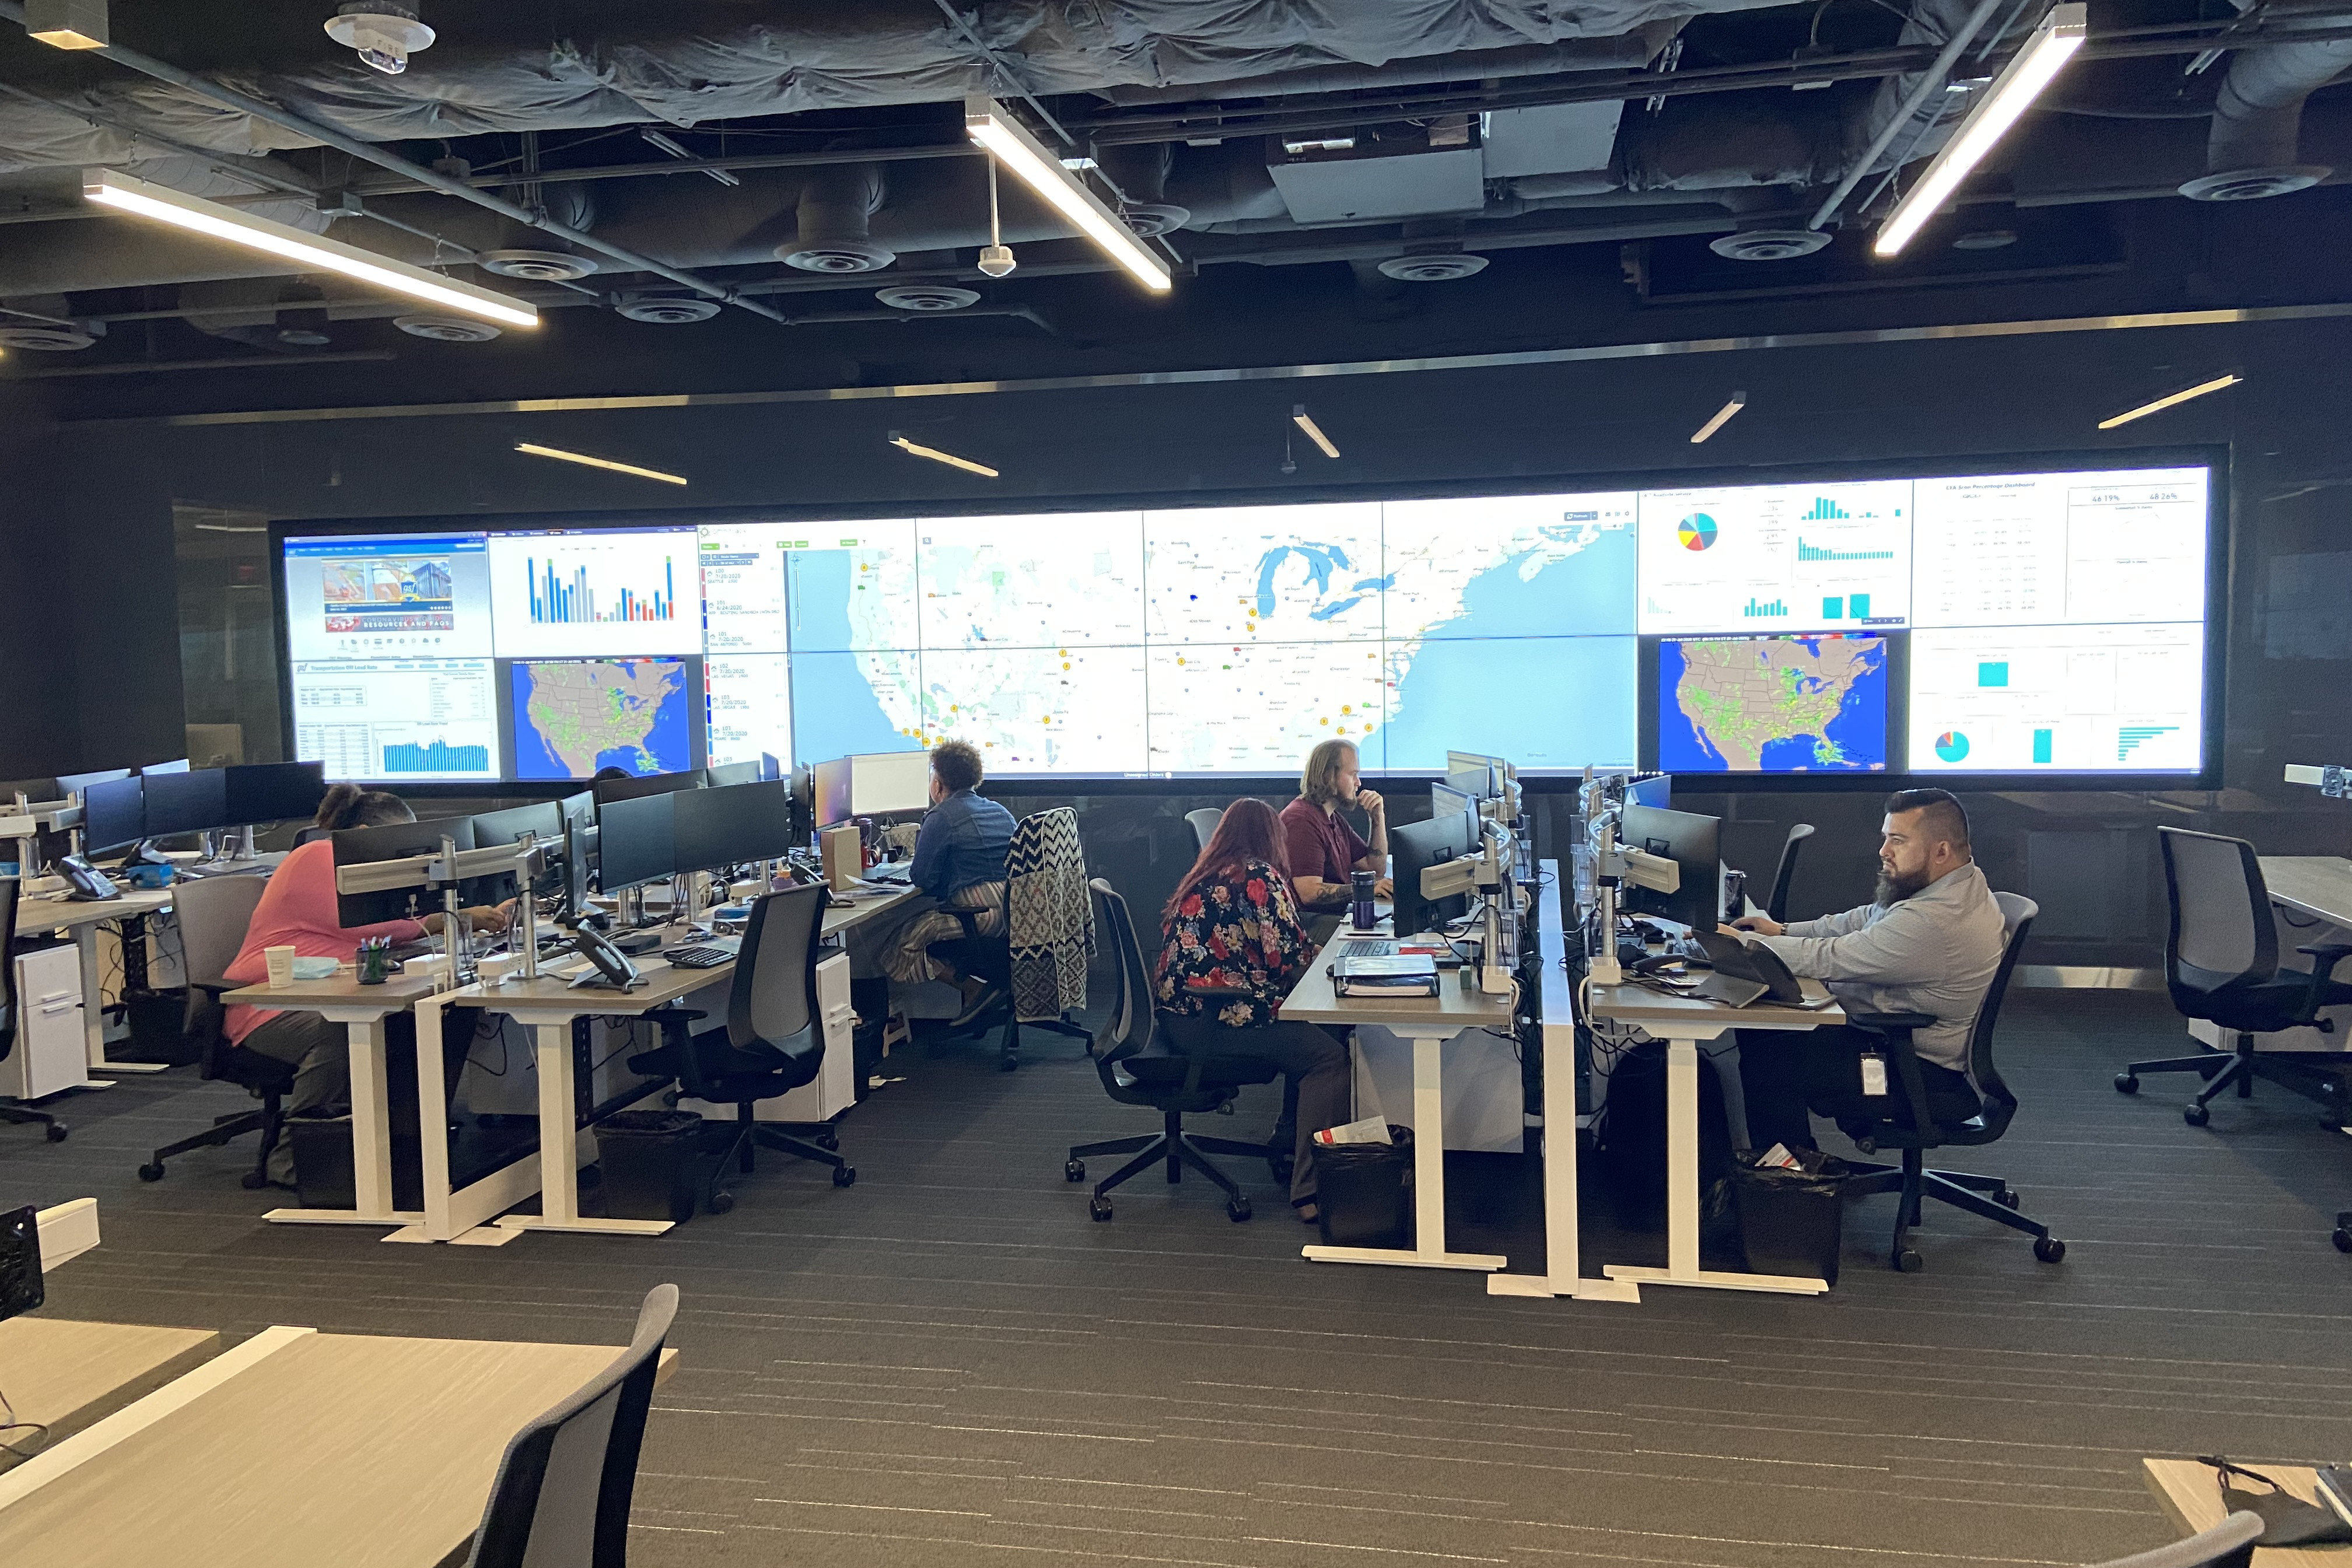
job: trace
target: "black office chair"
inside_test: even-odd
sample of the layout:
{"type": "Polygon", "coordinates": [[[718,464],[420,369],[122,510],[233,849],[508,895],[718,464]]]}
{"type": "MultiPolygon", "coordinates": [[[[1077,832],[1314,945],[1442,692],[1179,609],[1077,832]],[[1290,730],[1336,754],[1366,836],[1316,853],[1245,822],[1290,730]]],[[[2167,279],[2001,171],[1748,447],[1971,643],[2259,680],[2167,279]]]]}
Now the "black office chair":
{"type": "Polygon", "coordinates": [[[1183,1166],[1192,1165],[1228,1194],[1227,1214],[1235,1223],[1251,1218],[1251,1205],[1235,1183],[1205,1157],[1212,1152],[1265,1160],[1286,1181],[1292,1148],[1191,1135],[1182,1131],[1183,1115],[1216,1111],[1229,1105],[1244,1085],[1270,1082],[1276,1072],[1261,1063],[1170,1051],[1158,1034],[1170,1021],[1154,1013],[1150,976],[1125,900],[1105,879],[1090,882],[1112,951],[1118,989],[1108,1028],[1088,1048],[1108,1095],[1119,1103],[1149,1107],[1163,1118],[1160,1132],[1071,1147],[1064,1175],[1068,1182],[1083,1182],[1087,1157],[1131,1152],[1135,1158],[1095,1188],[1089,1210],[1097,1222],[1114,1217],[1109,1192],[1162,1160],[1170,1184],[1179,1183],[1183,1166]]]}
{"type": "Polygon", "coordinates": [[[1922,1267],[1921,1256],[1909,1246],[1908,1230],[1921,1223],[1922,1199],[1930,1197],[2034,1237],[2034,1257],[2053,1264],[2063,1258],[2066,1245],[2041,1224],[2017,1212],[2018,1195],[2000,1178],[1924,1168],[1924,1152],[1947,1147],[1976,1147],[1998,1142],[2005,1132],[2020,1104],[1995,1066],[1992,1046],[1997,1013],[2039,906],[2014,893],[1994,893],[2006,927],[2003,952],[1973,1025],[1969,1040],[1969,1073],[1982,1100],[1978,1113],[1960,1121],[1937,1121],[1924,1088],[1912,1033],[1935,1022],[1929,1015],[1846,1012],[1848,1025],[1883,1038],[1892,1083],[1900,1087],[1894,1113],[1874,1121],[1843,1121],[1841,1127],[1865,1155],[1883,1148],[1902,1150],[1900,1167],[1855,1163],[1859,1174],[1844,1187],[1848,1196],[1898,1192],[1891,1258],[1894,1267],[1907,1273],[1922,1267]]]}
{"type": "Polygon", "coordinates": [[[625,1568],[627,1530],[639,1456],[664,1341],[677,1312],[680,1294],[674,1284],[656,1286],[645,1299],[631,1343],[602,1373],[517,1433],[503,1453],[473,1544],[467,1568],[526,1568],[527,1564],[566,1564],[572,1568],[625,1568]]]}
{"type": "Polygon", "coordinates": [[[2260,1515],[2242,1510],[2229,1514],[2220,1523],[2188,1539],[2095,1565],[2091,1568],[2250,1568],[2256,1541],[2266,1526],[2260,1515]]]}
{"type": "Polygon", "coordinates": [[[2253,1036],[2304,1026],[2332,1033],[2333,1021],[2316,1016],[2324,1008],[2352,1004],[2352,985],[2330,979],[2335,964],[2352,952],[2352,944],[2315,944],[2296,949],[2313,961],[2309,973],[2280,970],[2273,909],[2253,847],[2242,840],[2163,826],[2158,828],[2171,911],[2165,958],[2168,988],[2178,1011],[2237,1034],[2234,1052],[2208,1048],[2194,1056],[2130,1063],[2113,1081],[2119,1093],[2137,1093],[2141,1073],[2197,1072],[2207,1083],[2182,1112],[2189,1126],[2204,1126],[2210,1117],[2207,1103],[2230,1086],[2248,1099],[2258,1078],[2270,1079],[2321,1101],[2339,1122],[2347,1113],[2340,1053],[2255,1052],[2253,1036]]]}
{"type": "MultiPolygon", "coordinates": [[[[14,878],[0,881],[0,1062],[5,1062],[13,1053],[18,1034],[20,1009],[15,965],[15,947],[17,910],[21,884],[14,878]]],[[[60,1142],[68,1136],[68,1127],[51,1113],[12,1103],[0,1102],[0,1124],[34,1125],[43,1126],[47,1142],[60,1142]]]]}
{"type": "Polygon", "coordinates": [[[1765,912],[1776,922],[1786,923],[1790,890],[1801,847],[1816,832],[1813,825],[1800,823],[1791,826],[1781,848],[1765,912]]]}
{"type": "Polygon", "coordinates": [[[1187,813],[1185,819],[1192,833],[1195,842],[1196,855],[1204,851],[1223,816],[1221,808],[1199,808],[1187,813]]]}
{"type": "Polygon", "coordinates": [[[711,1213],[727,1213],[734,1200],[719,1184],[731,1156],[744,1173],[755,1169],[754,1146],[764,1145],[831,1168],[835,1186],[854,1184],[857,1173],[837,1151],[837,1138],[828,1126],[807,1141],[755,1120],[756,1102],[782,1096],[816,1079],[826,1047],[814,985],[825,890],[814,884],[763,895],[753,900],[735,966],[725,1028],[693,1034],[691,1022],[708,1016],[698,1010],[667,1006],[646,1014],[664,1031],[665,1047],[629,1059],[636,1072],[676,1077],[683,1096],[737,1108],[734,1135],[714,1152],[704,1201],[711,1213]]]}
{"type": "Polygon", "coordinates": [[[177,883],[173,899],[189,988],[183,1031],[203,1040],[199,1071],[205,1079],[236,1082],[263,1102],[261,1109],[216,1118],[211,1129],[152,1151],[150,1162],[138,1168],[142,1181],[162,1179],[167,1158],[200,1148],[223,1146],[247,1132],[263,1135],[256,1167],[242,1179],[249,1190],[266,1185],[266,1161],[279,1134],[282,1098],[291,1091],[297,1066],[234,1047],[223,1037],[224,1010],[218,998],[241,985],[223,975],[240,950],[268,879],[260,875],[226,875],[177,883]]]}
{"type": "MultiPolygon", "coordinates": [[[[1040,946],[1051,941],[1056,924],[1068,911],[1014,898],[1013,883],[1045,857],[1063,852],[1077,856],[1075,812],[1061,807],[1020,819],[1008,851],[1007,900],[1002,931],[992,935],[979,931],[980,910],[944,909],[962,925],[963,935],[929,944],[926,952],[957,972],[981,980],[1000,1001],[949,1027],[936,1042],[978,1037],[1003,1024],[998,1063],[1002,1071],[1017,1070],[1023,1026],[1026,1026],[1078,1039],[1092,1050],[1092,1032],[1032,1002],[1030,1016],[1023,1017],[1023,990],[1015,981],[1013,948],[1016,941],[1040,946]],[[1043,928],[1024,931],[1023,925],[1043,928]]],[[[1076,899],[1082,916],[1085,902],[1076,880],[1084,876],[1083,859],[1070,858],[1059,868],[1069,879],[1060,885],[1076,899]]],[[[1060,1005],[1067,1002],[1050,985],[1046,992],[1060,1005]]]]}

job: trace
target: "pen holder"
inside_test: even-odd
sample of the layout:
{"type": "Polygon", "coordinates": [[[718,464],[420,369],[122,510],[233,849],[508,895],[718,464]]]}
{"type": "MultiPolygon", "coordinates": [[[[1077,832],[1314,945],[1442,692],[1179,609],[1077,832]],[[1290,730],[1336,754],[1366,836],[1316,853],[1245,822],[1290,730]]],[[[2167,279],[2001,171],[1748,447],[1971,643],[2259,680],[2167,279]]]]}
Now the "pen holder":
{"type": "Polygon", "coordinates": [[[362,944],[357,954],[357,978],[360,984],[383,984],[391,973],[392,958],[390,943],[383,942],[370,942],[362,944]]]}

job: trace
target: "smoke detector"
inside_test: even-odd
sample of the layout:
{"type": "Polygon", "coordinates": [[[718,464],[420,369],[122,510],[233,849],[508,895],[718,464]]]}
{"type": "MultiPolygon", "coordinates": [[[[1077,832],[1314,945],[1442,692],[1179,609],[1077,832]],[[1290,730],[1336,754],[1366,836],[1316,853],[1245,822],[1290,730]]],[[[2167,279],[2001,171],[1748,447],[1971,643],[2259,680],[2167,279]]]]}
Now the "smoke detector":
{"type": "Polygon", "coordinates": [[[898,310],[919,313],[936,313],[964,309],[979,302],[982,297],[977,291],[940,283],[911,283],[893,286],[877,290],[874,296],[881,304],[898,310]]]}
{"type": "Polygon", "coordinates": [[[436,40],[435,30],[422,23],[412,9],[378,0],[352,0],[323,26],[331,38],[356,51],[365,64],[384,74],[398,75],[406,70],[411,54],[424,51],[436,40]]]}
{"type": "Polygon", "coordinates": [[[476,319],[424,313],[415,313],[394,318],[394,325],[404,333],[436,342],[474,343],[492,341],[502,335],[502,329],[491,322],[476,319]]]}
{"type": "Polygon", "coordinates": [[[976,263],[978,269],[990,278],[1002,278],[1013,272],[1017,265],[1015,258],[1010,247],[1000,244],[992,244],[981,250],[976,263]]]}
{"type": "Polygon", "coordinates": [[[0,326],[0,347],[37,352],[75,352],[90,348],[103,333],[103,323],[96,322],[57,325],[21,321],[7,321],[0,326]]]}
{"type": "Polygon", "coordinates": [[[1770,228],[1758,227],[1722,236],[1709,242],[1710,251],[1727,259],[1756,262],[1780,261],[1811,256],[1831,244],[1831,236],[1823,231],[1799,228],[1770,228]]]}
{"type": "Polygon", "coordinates": [[[1401,281],[1420,283],[1451,281],[1469,278],[1484,270],[1489,263],[1486,257],[1457,252],[1423,252],[1386,258],[1378,263],[1378,270],[1386,277],[1401,281]]]}
{"type": "Polygon", "coordinates": [[[2333,172],[2330,167],[2313,165],[2286,165],[2213,173],[2188,182],[2179,187],[2179,194],[2191,199],[2209,202],[2225,202],[2262,199],[2296,193],[2317,184],[2333,172]]]}
{"type": "Polygon", "coordinates": [[[721,308],[718,302],[705,298],[686,296],[631,295],[622,297],[614,308],[626,320],[655,324],[690,324],[707,321],[716,316],[721,308]]]}
{"type": "Polygon", "coordinates": [[[502,249],[484,253],[476,259],[483,268],[497,275],[543,282],[572,282],[595,271],[597,263],[592,258],[569,253],[525,249],[502,249]]]}

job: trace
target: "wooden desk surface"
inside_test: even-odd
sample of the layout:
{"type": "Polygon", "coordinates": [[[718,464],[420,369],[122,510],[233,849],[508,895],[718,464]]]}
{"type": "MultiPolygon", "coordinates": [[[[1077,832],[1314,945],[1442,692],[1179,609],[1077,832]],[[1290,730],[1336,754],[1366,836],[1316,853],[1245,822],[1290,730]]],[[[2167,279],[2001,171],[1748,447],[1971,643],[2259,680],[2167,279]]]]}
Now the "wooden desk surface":
{"type": "Polygon", "coordinates": [[[2272,900],[2340,927],[2352,928],[2352,861],[2330,857],[2262,857],[2258,861],[2272,900]]]}
{"type": "Polygon", "coordinates": [[[417,999],[431,993],[435,982],[429,966],[421,962],[413,968],[389,977],[381,984],[362,985],[348,969],[317,981],[298,979],[287,987],[270,987],[266,982],[224,994],[223,1003],[276,1009],[318,1009],[356,1010],[373,1006],[381,1013],[404,1012],[417,999]]]}
{"type": "Polygon", "coordinates": [[[0,1379],[19,1420],[48,1426],[47,1444],[52,1446],[217,1354],[222,1347],[217,1331],[151,1327],[27,1317],[0,1322],[0,1379]]]}
{"type": "Polygon", "coordinates": [[[1344,1026],[1370,1024],[1414,1026],[1438,1023],[1457,1029],[1493,1026],[1509,1027],[1512,1016],[1508,996],[1490,996],[1463,988],[1462,976],[1473,973],[1469,967],[1440,971],[1440,992],[1436,997],[1342,998],[1336,994],[1329,969],[1338,944],[1363,937],[1350,937],[1343,929],[1317,954],[1308,970],[1283,1002],[1280,1016],[1285,1020],[1344,1026]]]}
{"type": "Polygon", "coordinates": [[[824,938],[830,938],[889,910],[915,894],[915,889],[906,887],[882,890],[860,887],[856,903],[828,908],[822,918],[821,933],[824,938]]]}
{"type": "Polygon", "coordinates": [[[46,896],[27,896],[19,900],[16,926],[19,935],[62,930],[155,912],[171,905],[174,897],[170,889],[144,890],[125,888],[116,899],[89,901],[52,899],[46,896]]]}
{"type": "MultiPolygon", "coordinates": [[[[1636,1025],[1658,1037],[1706,1039],[1716,1037],[1724,1030],[1740,1027],[1801,1031],[1845,1022],[1845,1015],[1835,1002],[1811,1009],[1760,1002],[1736,1008],[1708,999],[1673,995],[1626,983],[1613,986],[1592,986],[1587,999],[1594,1016],[1636,1025]]],[[[1821,982],[1809,978],[1799,981],[1807,998],[1825,997],[1829,994],[1821,982]]]]}
{"type": "MultiPolygon", "coordinates": [[[[2193,1535],[2220,1523],[2226,1515],[2215,1470],[2192,1460],[2143,1458],[2144,1477],[2166,1512],[2185,1535],[2193,1535]]],[[[2342,1568],[2352,1557],[2352,1552],[2341,1546],[2304,1548],[2260,1547],[2252,1552],[2252,1568],[2342,1568]]],[[[2314,1469],[2300,1467],[2252,1464],[2246,1467],[2278,1482],[2286,1490],[2305,1501],[2317,1501],[2314,1469]]],[[[2260,1492],[2258,1486],[2240,1480],[2245,1489],[2260,1492]]]]}
{"type": "Polygon", "coordinates": [[[433,1568],[464,1549],[481,1516],[499,1458],[515,1432],[612,1363],[621,1347],[466,1342],[316,1334],[304,1336],[0,1510],[0,1562],[96,1568],[433,1568]]]}

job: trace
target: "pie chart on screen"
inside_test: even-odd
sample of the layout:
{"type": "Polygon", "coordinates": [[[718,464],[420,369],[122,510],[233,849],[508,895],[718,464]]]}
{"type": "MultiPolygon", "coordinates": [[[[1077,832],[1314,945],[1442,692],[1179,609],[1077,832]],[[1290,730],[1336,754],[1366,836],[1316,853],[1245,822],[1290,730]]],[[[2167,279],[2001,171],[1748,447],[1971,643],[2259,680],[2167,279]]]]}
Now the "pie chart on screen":
{"type": "Polygon", "coordinates": [[[1933,743],[1936,753],[1942,762],[1956,765],[1969,755],[1969,744],[1968,738],[1958,731],[1947,731],[1937,737],[1933,743]]]}
{"type": "Polygon", "coordinates": [[[1678,524],[1677,532],[1678,541],[1683,547],[1693,552],[1705,552],[1716,543],[1718,532],[1716,520],[1704,513],[1694,513],[1683,519],[1678,524]]]}

